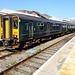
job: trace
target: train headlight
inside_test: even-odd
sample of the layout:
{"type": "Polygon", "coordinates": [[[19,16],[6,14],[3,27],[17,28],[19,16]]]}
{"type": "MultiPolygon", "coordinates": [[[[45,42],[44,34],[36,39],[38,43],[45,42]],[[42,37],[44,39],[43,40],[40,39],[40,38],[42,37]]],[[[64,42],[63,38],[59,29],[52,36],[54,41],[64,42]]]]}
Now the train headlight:
{"type": "Polygon", "coordinates": [[[17,35],[13,35],[13,37],[17,38],[17,35]]]}

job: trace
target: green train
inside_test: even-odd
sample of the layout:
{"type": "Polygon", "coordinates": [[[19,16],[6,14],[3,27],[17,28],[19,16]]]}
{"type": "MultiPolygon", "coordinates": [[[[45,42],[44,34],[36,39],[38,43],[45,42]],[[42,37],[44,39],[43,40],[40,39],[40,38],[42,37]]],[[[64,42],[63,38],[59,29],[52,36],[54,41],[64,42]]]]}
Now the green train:
{"type": "Polygon", "coordinates": [[[2,42],[4,46],[12,46],[18,44],[19,44],[19,48],[23,47],[25,43],[26,44],[32,44],[32,42],[36,42],[36,41],[38,42],[42,40],[43,38],[47,39],[51,37],[51,38],[53,37],[67,33],[70,33],[75,31],[75,25],[70,23],[63,22],[51,20],[38,17],[27,15],[14,13],[12,14],[0,14],[0,39],[2,42]]]}

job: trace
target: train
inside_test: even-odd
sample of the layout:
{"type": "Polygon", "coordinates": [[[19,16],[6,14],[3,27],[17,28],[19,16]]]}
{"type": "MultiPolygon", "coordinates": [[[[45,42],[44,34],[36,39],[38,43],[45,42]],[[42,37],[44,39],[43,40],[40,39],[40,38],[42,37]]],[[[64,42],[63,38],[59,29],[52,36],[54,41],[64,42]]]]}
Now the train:
{"type": "Polygon", "coordinates": [[[43,39],[45,38],[46,39],[61,35],[73,32],[75,32],[75,24],[70,23],[66,22],[62,22],[54,20],[46,19],[39,17],[32,16],[18,13],[14,13],[10,14],[10,13],[8,14],[0,14],[0,40],[3,44],[3,45],[8,47],[9,46],[17,45],[18,43],[19,47],[20,48],[21,48],[26,44],[32,44],[32,42],[39,42],[43,39]]]}

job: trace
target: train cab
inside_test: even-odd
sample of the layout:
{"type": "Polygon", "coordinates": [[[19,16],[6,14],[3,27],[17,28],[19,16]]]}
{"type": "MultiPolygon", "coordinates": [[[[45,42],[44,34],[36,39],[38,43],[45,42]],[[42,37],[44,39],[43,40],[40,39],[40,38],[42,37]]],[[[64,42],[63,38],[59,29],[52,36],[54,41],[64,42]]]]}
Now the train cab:
{"type": "Polygon", "coordinates": [[[0,28],[1,32],[0,33],[0,39],[1,39],[4,46],[6,46],[14,44],[17,42],[19,42],[19,17],[16,15],[6,14],[8,15],[2,15],[0,18],[1,19],[0,22],[1,22],[0,25],[1,23],[0,28]]]}

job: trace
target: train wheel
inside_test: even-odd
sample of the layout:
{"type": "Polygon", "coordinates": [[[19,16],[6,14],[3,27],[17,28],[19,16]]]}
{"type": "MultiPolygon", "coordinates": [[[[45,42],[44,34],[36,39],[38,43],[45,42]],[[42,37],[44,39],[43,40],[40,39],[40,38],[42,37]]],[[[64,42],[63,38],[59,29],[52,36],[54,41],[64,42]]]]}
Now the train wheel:
{"type": "Polygon", "coordinates": [[[2,41],[4,48],[6,46],[10,46],[11,45],[10,42],[5,40],[6,41],[2,41]]]}
{"type": "Polygon", "coordinates": [[[20,43],[19,45],[19,49],[23,49],[24,45],[24,43],[20,43]]]}

